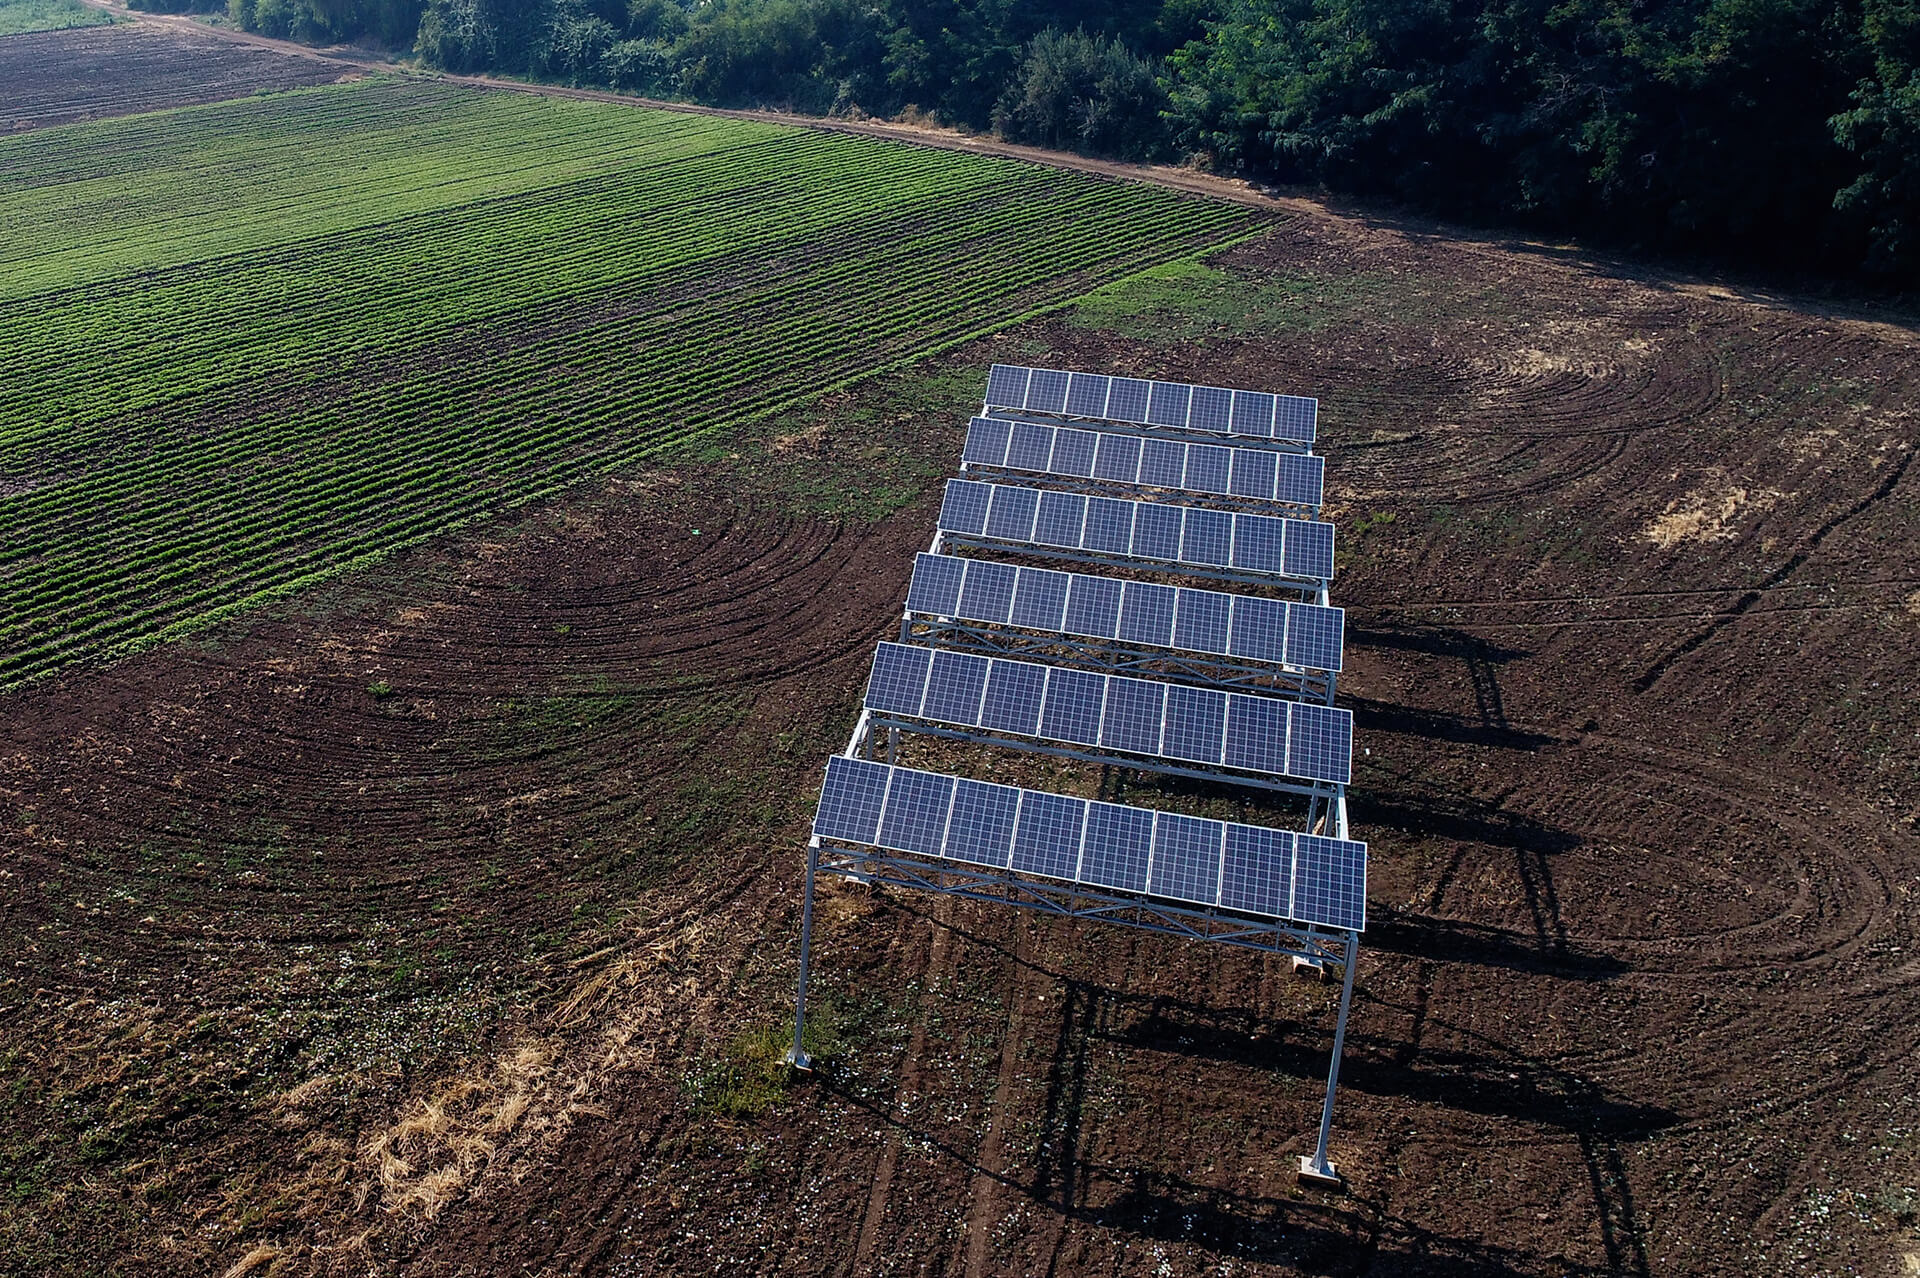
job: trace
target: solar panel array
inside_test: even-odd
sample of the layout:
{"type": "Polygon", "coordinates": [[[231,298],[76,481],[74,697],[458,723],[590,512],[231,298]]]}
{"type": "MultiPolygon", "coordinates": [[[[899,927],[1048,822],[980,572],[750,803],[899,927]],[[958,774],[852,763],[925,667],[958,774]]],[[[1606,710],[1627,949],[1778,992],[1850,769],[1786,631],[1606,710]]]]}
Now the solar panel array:
{"type": "Polygon", "coordinates": [[[1350,778],[1352,719],[1349,711],[1324,705],[925,647],[883,641],[878,647],[863,704],[880,713],[1103,750],[1150,756],[1149,771],[1160,759],[1345,786],[1350,778]]]}
{"type": "Polygon", "coordinates": [[[881,728],[931,732],[1155,770],[1326,795],[1350,783],[1352,714],[1329,704],[1342,659],[1344,612],[1323,603],[1333,571],[1333,524],[1281,513],[1285,507],[1319,508],[1325,463],[1312,453],[1318,401],[1257,392],[995,365],[982,414],[971,419],[962,466],[1087,481],[1086,485],[949,480],[933,552],[916,558],[902,641],[878,644],[854,743],[830,761],[814,830],[821,840],[1213,909],[1348,931],[1365,926],[1365,844],[1090,800],[869,761],[881,728]],[[1229,577],[1309,598],[1286,599],[1024,566],[937,552],[950,541],[985,551],[1111,559],[1160,574],[1229,577]],[[1014,628],[1061,641],[1098,640],[1114,647],[1079,646],[1074,666],[964,650],[987,636],[973,626],[1014,628]],[[1144,649],[1183,655],[1178,680],[1089,668],[1144,649]],[[1239,510],[1066,491],[1099,483],[1151,488],[1244,504],[1239,510]],[[1247,665],[1287,672],[1287,688],[1246,687],[1247,665]],[[1001,411],[1083,419],[1095,428],[1011,419],[1001,411]],[[1176,430],[1238,437],[1233,443],[1174,438],[1176,430]]]}
{"type": "Polygon", "coordinates": [[[922,553],[916,559],[906,605],[910,613],[1228,657],[1319,671],[1339,671],[1342,665],[1344,610],[1337,608],[1185,587],[1118,581],[1100,576],[1010,565],[989,560],[922,553]]]}
{"type": "Polygon", "coordinates": [[[1157,563],[1217,568],[1324,584],[1333,578],[1333,525],[1316,519],[1296,519],[1107,497],[1095,497],[950,478],[940,510],[940,530],[1022,546],[1081,552],[1157,563]]]}
{"type": "Polygon", "coordinates": [[[1317,508],[1323,497],[1324,459],[1317,456],[1099,432],[977,416],[971,420],[962,458],[967,464],[1317,508]]]}
{"type": "Polygon", "coordinates": [[[1214,387],[996,364],[991,370],[984,404],[989,408],[1096,419],[1185,430],[1268,438],[1310,446],[1317,435],[1317,399],[1214,387]]]}
{"type": "Polygon", "coordinates": [[[1305,834],[1142,809],[836,756],[830,760],[813,831],[825,839],[978,866],[1334,928],[1357,931],[1365,928],[1365,844],[1305,834]]]}

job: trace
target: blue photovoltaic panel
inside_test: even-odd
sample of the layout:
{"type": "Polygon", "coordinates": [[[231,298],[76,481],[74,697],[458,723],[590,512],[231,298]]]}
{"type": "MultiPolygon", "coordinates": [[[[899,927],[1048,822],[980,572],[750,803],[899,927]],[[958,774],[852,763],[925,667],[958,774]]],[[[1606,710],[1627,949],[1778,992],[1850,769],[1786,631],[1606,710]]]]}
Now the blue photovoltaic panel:
{"type": "Polygon", "coordinates": [[[1273,437],[1310,445],[1315,440],[1317,427],[1317,399],[1289,396],[1276,396],[1276,408],[1273,437]]]}
{"type": "Polygon", "coordinates": [[[1287,702],[1263,697],[1236,695],[1230,698],[1226,722],[1225,765],[1234,768],[1276,774],[1287,774],[1287,754],[1289,711],[1291,707],[1287,702]]]}
{"type": "Polygon", "coordinates": [[[1333,543],[1331,523],[1206,509],[1181,505],[1093,497],[950,479],[939,525],[943,530],[973,536],[1168,563],[1185,563],[1324,582],[1331,579],[1333,543]],[[1178,542],[1171,535],[1178,526],[1178,542]]]}
{"type": "Polygon", "coordinates": [[[882,847],[925,855],[940,855],[944,844],[948,812],[954,789],[954,778],[906,769],[896,769],[889,785],[883,819],[875,842],[882,847]]]}
{"type": "Polygon", "coordinates": [[[1022,735],[1037,735],[1047,667],[1023,662],[993,661],[979,726],[1022,735]]]}
{"type": "Polygon", "coordinates": [[[877,648],[864,704],[882,712],[916,716],[920,713],[931,656],[930,650],[883,642],[877,648]]]}
{"type": "Polygon", "coordinates": [[[1034,539],[1039,544],[1076,550],[1083,544],[1087,499],[1080,495],[1052,492],[1047,492],[1041,498],[1034,539]]]}
{"type": "Polygon", "coordinates": [[[1236,433],[1264,436],[1272,436],[1272,424],[1275,396],[1263,392],[1237,391],[1233,395],[1231,414],[1231,429],[1236,433]]]}
{"type": "Polygon", "coordinates": [[[1338,608],[1301,604],[1288,606],[1286,624],[1285,659],[1290,664],[1311,669],[1334,671],[1342,669],[1344,611],[1338,608]]]}
{"type": "Polygon", "coordinates": [[[1333,572],[1334,540],[1333,524],[1325,522],[1289,521],[1282,569],[1289,575],[1330,579],[1333,572]]]}
{"type": "Polygon", "coordinates": [[[1119,582],[1094,576],[923,553],[918,555],[906,605],[910,612],[1170,648],[1325,671],[1341,670],[1344,616],[1342,609],[1190,588],[1119,582]],[[1010,591],[1011,607],[1003,605],[1010,591]]]}
{"type": "Polygon", "coordinates": [[[1004,869],[1009,867],[1012,837],[1020,789],[961,779],[956,786],[944,854],[952,859],[1004,869]]]}
{"type": "Polygon", "coordinates": [[[1084,800],[835,756],[829,764],[814,829],[819,838],[1064,880],[1120,892],[1146,892],[1165,899],[1355,932],[1365,928],[1366,844],[1084,800]]]}
{"type": "Polygon", "coordinates": [[[979,722],[989,666],[988,658],[945,650],[936,650],[932,659],[926,693],[920,713],[926,717],[971,725],[979,722]]]}
{"type": "Polygon", "coordinates": [[[1295,836],[1296,851],[1291,916],[1299,920],[1352,931],[1364,930],[1365,920],[1366,845],[1303,834],[1295,836]]]}
{"type": "Polygon", "coordinates": [[[1100,437],[1092,473],[1095,478],[1112,482],[1133,483],[1139,481],[1142,455],[1142,440],[1136,437],[1120,435],[1106,435],[1100,437]]]}
{"type": "Polygon", "coordinates": [[[1019,872],[1037,874],[1072,881],[1076,876],[1084,829],[1087,802],[1049,793],[1028,790],[1023,792],[1014,838],[1011,868],[1019,872]]]}
{"type": "Polygon", "coordinates": [[[1318,456],[1283,453],[1276,453],[1276,481],[1272,499],[1282,503],[1317,507],[1322,504],[1324,485],[1324,459],[1318,456]]]}
{"type": "Polygon", "coordinates": [[[1225,495],[1229,491],[1234,456],[1238,450],[1210,445],[1189,445],[1184,486],[1186,490],[1225,495]]]}
{"type": "Polygon", "coordinates": [[[1231,463],[1230,494],[1237,497],[1271,500],[1274,496],[1278,461],[1282,454],[1246,449],[1231,449],[1231,463]]]}
{"type": "Polygon", "coordinates": [[[1143,439],[1137,482],[1150,486],[1177,489],[1185,487],[1185,471],[1189,448],[1187,444],[1161,439],[1143,439]]]}
{"type": "Polygon", "coordinates": [[[1186,562],[1214,566],[1227,566],[1231,560],[1235,517],[1226,512],[1193,508],[1186,510],[1180,558],[1186,562]]]}
{"type": "Polygon", "coordinates": [[[955,616],[967,560],[947,556],[922,553],[917,555],[906,606],[912,612],[940,616],[955,616]]]}
{"type": "Polygon", "coordinates": [[[1056,433],[1053,455],[1049,468],[1050,472],[1085,479],[1093,474],[1096,450],[1102,437],[1092,432],[1062,429],[1056,433]]]}
{"type": "Polygon", "coordinates": [[[995,485],[985,527],[985,535],[1004,540],[1028,541],[1032,538],[1040,493],[1037,490],[995,485]]]}
{"type": "Polygon", "coordinates": [[[1272,916],[1285,916],[1289,913],[1294,836],[1288,832],[1233,823],[1227,825],[1219,905],[1225,908],[1272,916]]]}
{"type": "Polygon", "coordinates": [[[1110,383],[1107,413],[1108,419],[1134,423],[1145,423],[1152,382],[1138,379],[1114,378],[1110,383]]]}
{"type": "Polygon", "coordinates": [[[1039,736],[1085,745],[1097,744],[1099,740],[1107,681],[1105,676],[1091,672],[1059,668],[1049,670],[1039,736]]]}
{"type": "Polygon", "coordinates": [[[980,560],[968,561],[957,614],[967,618],[1005,623],[1008,618],[1019,570],[1012,565],[980,560]]]}
{"type": "Polygon", "coordinates": [[[1157,815],[1148,890],[1153,894],[1191,901],[1211,901],[1217,900],[1225,823],[1162,812],[1157,815]]]}
{"type": "Polygon", "coordinates": [[[1178,685],[1168,687],[1165,729],[1161,752],[1172,758],[1202,763],[1220,764],[1223,758],[1225,714],[1228,695],[1221,692],[1178,685]]]}
{"type": "Polygon", "coordinates": [[[1227,652],[1233,656],[1260,661],[1278,663],[1284,660],[1288,605],[1282,601],[1245,597],[1234,600],[1232,623],[1227,652]]]}
{"type": "Polygon", "coordinates": [[[884,765],[834,755],[829,761],[813,831],[822,837],[870,844],[875,839],[888,778],[889,769],[884,765]]]}
{"type": "Polygon", "coordinates": [[[1012,468],[1044,472],[1050,464],[1055,436],[1054,428],[1028,423],[1018,423],[1012,427],[1009,446],[1004,464],[1012,468]]]}
{"type": "Polygon", "coordinates": [[[1175,646],[1197,651],[1224,654],[1228,651],[1229,625],[1234,596],[1218,592],[1181,588],[1176,611],[1175,646]]]}
{"type": "Polygon", "coordinates": [[[1155,757],[1346,785],[1351,767],[1351,714],[1347,710],[1281,698],[1159,683],[1151,680],[938,650],[936,672],[928,674],[930,650],[885,641],[878,645],[867,704],[878,712],[1085,746],[1095,745],[1155,757]],[[985,663],[984,697],[980,697],[981,663],[985,663]]]}
{"type": "Polygon", "coordinates": [[[985,403],[1000,407],[1024,407],[1030,370],[1024,367],[995,364],[990,371],[985,403]]]}
{"type": "Polygon", "coordinates": [[[1012,425],[1004,420],[975,417],[970,422],[962,456],[964,462],[998,467],[1005,465],[1012,425]]]}
{"type": "Polygon", "coordinates": [[[1231,429],[1231,407],[1233,391],[1215,387],[1195,386],[1191,398],[1188,424],[1192,429],[1227,434],[1231,429]]]}
{"type": "Polygon", "coordinates": [[[1184,384],[1160,382],[1154,382],[1150,393],[1147,420],[1150,424],[1172,427],[1186,427],[1192,387],[1184,384]]]}
{"type": "Polygon", "coordinates": [[[1082,541],[1082,549],[1117,555],[1127,555],[1131,548],[1132,521],[1137,503],[1097,497],[1088,500],[1087,518],[1082,541]]]}
{"type": "Polygon", "coordinates": [[[985,403],[989,409],[1014,409],[1225,434],[1243,434],[1307,445],[1314,443],[1317,420],[1317,399],[1194,385],[995,365],[990,373],[985,403]]]}
{"type": "Polygon", "coordinates": [[[1048,413],[1064,412],[1069,378],[1069,373],[1059,371],[1035,369],[1032,373],[1027,390],[1027,402],[1025,406],[1036,411],[1048,413]]]}
{"type": "Polygon", "coordinates": [[[1178,507],[1141,503],[1136,505],[1131,550],[1132,557],[1178,562],[1180,556],[1181,534],[1185,511],[1178,507]]]}
{"type": "Polygon", "coordinates": [[[949,480],[945,491],[938,526],[944,530],[978,535],[983,532],[993,486],[962,480],[949,480]]]}
{"type": "Polygon", "coordinates": [[[1100,743],[1105,748],[1143,754],[1157,754],[1160,749],[1166,687],[1148,680],[1123,679],[1110,680],[1100,743]]]}
{"type": "Polygon", "coordinates": [[[1048,570],[1027,568],[1020,571],[1009,621],[1012,625],[1047,631],[1061,631],[1064,627],[1064,613],[1072,574],[1048,570]]]}
{"type": "Polygon", "coordinates": [[[1115,637],[1125,642],[1167,647],[1171,644],[1177,593],[1176,588],[1135,582],[1127,584],[1115,637]]]}
{"type": "Polygon", "coordinates": [[[1351,759],[1351,716],[1349,712],[1322,705],[1302,703],[1293,705],[1289,723],[1286,773],[1344,786],[1350,783],[1351,759]]]}
{"type": "Polygon", "coordinates": [[[1070,380],[1066,411],[1068,415],[1086,417],[1102,417],[1105,412],[1109,378],[1095,374],[1073,373],[1070,380]]]}
{"type": "Polygon", "coordinates": [[[1062,630],[1072,634],[1111,639],[1116,635],[1124,583],[1082,574],[1072,574],[1062,630]]]}
{"type": "Polygon", "coordinates": [[[1152,811],[1093,801],[1088,809],[1084,849],[1080,863],[1080,881],[1106,887],[1138,892],[1146,889],[1155,815],[1152,811]]]}

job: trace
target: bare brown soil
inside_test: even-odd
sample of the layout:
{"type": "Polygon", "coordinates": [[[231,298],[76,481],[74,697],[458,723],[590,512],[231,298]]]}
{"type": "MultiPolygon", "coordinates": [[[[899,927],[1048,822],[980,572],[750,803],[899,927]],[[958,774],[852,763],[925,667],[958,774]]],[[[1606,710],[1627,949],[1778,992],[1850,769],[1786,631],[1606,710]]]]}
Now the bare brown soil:
{"type": "Polygon", "coordinates": [[[331,83],[362,74],[358,67],[289,50],[241,44],[182,19],[162,22],[161,15],[144,15],[134,23],[9,36],[0,45],[0,134],[240,97],[260,92],[331,83]]]}
{"type": "Polygon", "coordinates": [[[15,966],[0,983],[0,1050],[8,1066],[6,1258],[40,1272],[219,1272],[469,1274],[1904,1274],[1920,1265],[1920,710],[1912,332],[1623,276],[1576,258],[1323,215],[1217,258],[1232,284],[1102,330],[1059,319],[974,345],[937,367],[499,530],[421,552],[277,615],[0,700],[3,932],[15,966]],[[808,789],[850,723],[872,640],[888,630],[964,420],[963,374],[1003,357],[1320,394],[1360,744],[1353,818],[1373,849],[1370,915],[1333,1149],[1353,1188],[1333,1197],[1292,1184],[1316,1116],[1335,992],[1246,955],[848,886],[828,892],[816,936],[826,1064],[813,1078],[756,1100],[754,1030],[778,1030],[790,992],[808,789]],[[873,522],[840,510],[906,504],[873,522]]]}

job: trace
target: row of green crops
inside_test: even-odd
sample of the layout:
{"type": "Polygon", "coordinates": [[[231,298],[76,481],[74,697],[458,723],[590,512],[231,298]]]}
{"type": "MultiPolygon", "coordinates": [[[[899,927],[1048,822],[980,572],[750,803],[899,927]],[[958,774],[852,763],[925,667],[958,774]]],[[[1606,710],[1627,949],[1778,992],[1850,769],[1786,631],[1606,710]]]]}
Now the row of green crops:
{"type": "Polygon", "coordinates": [[[0,687],[10,687],[78,659],[127,651],[325,576],[1077,296],[1101,284],[1248,233],[1253,212],[1033,165],[758,123],[393,80],[378,80],[0,139],[0,687]]]}
{"type": "Polygon", "coordinates": [[[83,5],[77,0],[0,0],[0,36],[42,31],[63,30],[111,23],[114,19],[111,14],[83,5]]]}

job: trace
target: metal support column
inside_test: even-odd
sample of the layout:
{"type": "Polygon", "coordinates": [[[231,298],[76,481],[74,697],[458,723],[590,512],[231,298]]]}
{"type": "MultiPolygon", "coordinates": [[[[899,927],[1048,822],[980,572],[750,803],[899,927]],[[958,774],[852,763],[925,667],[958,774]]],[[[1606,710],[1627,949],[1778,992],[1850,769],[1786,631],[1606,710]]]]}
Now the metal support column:
{"type": "Polygon", "coordinates": [[[1358,933],[1347,932],[1345,973],[1325,1097],[1315,1154],[1299,1158],[1299,1177],[1303,1180],[1331,1187],[1340,1187],[1342,1182],[1334,1165],[1328,1161],[1328,1146],[1339,1073],[1359,951],[1358,933]]]}
{"type": "Polygon", "coordinates": [[[815,879],[819,864],[820,848],[818,838],[809,840],[804,889],[800,944],[799,967],[792,1046],[787,1056],[788,1063],[795,1069],[809,1070],[812,1064],[803,1047],[803,1039],[810,960],[810,937],[815,887],[815,879]]]}

